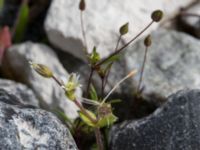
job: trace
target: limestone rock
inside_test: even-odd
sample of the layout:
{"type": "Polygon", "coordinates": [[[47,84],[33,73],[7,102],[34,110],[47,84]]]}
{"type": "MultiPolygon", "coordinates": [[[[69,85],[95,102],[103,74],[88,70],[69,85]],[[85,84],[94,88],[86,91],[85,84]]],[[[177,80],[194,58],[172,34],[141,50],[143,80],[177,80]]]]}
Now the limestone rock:
{"type": "MultiPolygon", "coordinates": [[[[164,11],[165,15],[165,19],[169,19],[177,13],[181,7],[186,6],[195,0],[184,0],[180,1],[174,0],[153,0],[155,1],[147,0],[122,0],[124,1],[118,0],[100,0],[102,1],[86,0],[86,9],[84,12],[84,19],[87,38],[90,53],[93,47],[97,45],[97,51],[99,51],[102,57],[104,57],[111,53],[114,50],[119,34],[118,30],[124,23],[129,22],[129,33],[124,37],[124,41],[128,41],[132,37],[144,28],[151,20],[151,12],[156,9],[160,9],[164,11]]],[[[48,13],[45,23],[45,29],[47,33],[49,40],[56,46],[74,55],[79,58],[84,59],[82,38],[80,20],[80,11],[78,8],[79,0],[53,0],[48,13]]],[[[156,28],[158,26],[155,24],[149,31],[156,28]]]]}
{"type": "MultiPolygon", "coordinates": [[[[61,79],[65,82],[67,81],[69,74],[68,74],[60,63],[55,53],[48,47],[42,44],[37,44],[29,42],[13,46],[6,51],[6,53],[4,67],[5,68],[9,68],[9,70],[7,71],[3,70],[5,71],[3,72],[8,72],[11,74],[10,76],[16,80],[24,83],[31,87],[37,97],[41,102],[41,106],[46,109],[50,109],[51,111],[60,110],[64,111],[67,115],[68,117],[73,119],[77,117],[78,116],[77,112],[78,108],[76,107],[74,103],[67,99],[65,95],[63,90],[57,85],[55,81],[48,79],[44,78],[39,75],[30,67],[29,60],[46,65],[54,72],[55,76],[61,79]]],[[[81,90],[77,90],[77,96],[81,98],[81,90]]]]}

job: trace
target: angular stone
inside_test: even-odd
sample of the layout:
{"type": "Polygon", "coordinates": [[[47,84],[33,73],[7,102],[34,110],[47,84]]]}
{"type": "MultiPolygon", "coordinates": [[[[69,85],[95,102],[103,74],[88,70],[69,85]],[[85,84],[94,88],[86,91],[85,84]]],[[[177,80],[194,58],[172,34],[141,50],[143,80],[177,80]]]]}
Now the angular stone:
{"type": "MultiPolygon", "coordinates": [[[[161,29],[160,29],[152,33],[152,46],[149,48],[145,67],[142,84],[142,87],[144,87],[143,93],[145,94],[156,93],[162,96],[166,97],[175,92],[184,88],[199,88],[200,86],[199,73],[200,75],[200,66],[196,64],[200,63],[200,52],[199,54],[200,41],[190,36],[183,33],[161,29]]],[[[131,46],[127,49],[122,56],[120,61],[114,64],[110,74],[109,83],[110,87],[113,87],[114,84],[127,74],[133,69],[139,70],[135,77],[133,77],[125,82],[117,89],[119,93],[128,93],[132,92],[138,84],[142,63],[144,57],[145,47],[142,40],[131,46]]]]}
{"type": "Polygon", "coordinates": [[[127,121],[123,123],[114,126],[110,133],[110,149],[113,150],[123,150],[121,149],[130,150],[198,150],[200,146],[200,130],[199,132],[200,124],[200,117],[199,119],[200,111],[200,90],[184,90],[170,96],[167,101],[162,107],[157,109],[153,114],[145,118],[139,120],[127,121]]]}
{"type": "Polygon", "coordinates": [[[40,109],[38,109],[20,103],[19,99],[15,95],[9,94],[5,90],[0,89],[0,144],[0,148],[3,150],[19,150],[23,149],[32,150],[38,149],[43,150],[53,150],[57,149],[62,150],[76,150],[77,147],[69,131],[53,114],[40,109]]]}
{"type": "MultiPolygon", "coordinates": [[[[24,83],[31,87],[38,99],[40,100],[42,108],[44,108],[53,111],[57,110],[61,110],[65,112],[69,118],[75,119],[78,115],[77,112],[78,108],[76,107],[74,103],[69,100],[66,97],[63,90],[56,84],[56,82],[51,79],[44,78],[39,75],[30,67],[29,60],[46,65],[54,72],[55,76],[61,79],[65,82],[67,81],[69,75],[60,63],[55,53],[48,47],[44,45],[40,44],[36,44],[29,42],[13,46],[6,51],[5,61],[3,67],[4,65],[4,74],[10,73],[6,75],[15,79],[16,80],[24,83]]],[[[77,89],[77,96],[81,98],[81,91],[77,89]]]]}
{"type": "Polygon", "coordinates": [[[9,80],[4,79],[0,79],[0,89],[3,89],[10,93],[14,94],[18,99],[20,102],[21,103],[28,105],[30,105],[34,106],[39,107],[39,102],[32,90],[30,89],[26,86],[22,84],[9,80]]]}
{"type": "MultiPolygon", "coordinates": [[[[86,9],[84,12],[84,20],[89,51],[91,52],[93,47],[97,45],[97,51],[99,51],[102,57],[104,57],[111,53],[115,48],[116,43],[119,36],[118,30],[124,23],[129,22],[129,33],[125,36],[123,41],[128,41],[132,37],[141,31],[151,20],[151,12],[156,9],[160,9],[164,11],[165,15],[165,19],[169,19],[177,13],[181,7],[186,6],[195,0],[184,0],[180,1],[174,0],[169,1],[163,0],[154,0],[153,2],[150,0],[123,0],[125,1],[117,0],[109,0],[111,1],[103,0],[99,1],[87,0],[86,3],[86,9]]],[[[45,23],[45,29],[47,33],[49,40],[56,46],[63,50],[68,52],[81,59],[85,59],[85,55],[83,53],[83,47],[80,20],[80,10],[78,9],[79,1],[81,0],[53,0],[48,13],[45,23]]],[[[155,24],[149,31],[156,28],[158,26],[155,24]]]]}

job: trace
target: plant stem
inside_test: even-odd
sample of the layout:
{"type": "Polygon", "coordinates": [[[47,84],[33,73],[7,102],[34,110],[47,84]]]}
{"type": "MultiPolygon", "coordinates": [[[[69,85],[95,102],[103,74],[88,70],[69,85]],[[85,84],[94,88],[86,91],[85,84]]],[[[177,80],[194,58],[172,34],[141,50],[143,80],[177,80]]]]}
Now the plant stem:
{"type": "Polygon", "coordinates": [[[102,81],[101,86],[101,99],[104,95],[104,87],[105,77],[104,77],[102,78],[101,79],[101,83],[102,81]]]}
{"type": "Polygon", "coordinates": [[[146,62],[147,57],[148,47],[147,48],[146,46],[145,51],[143,62],[141,71],[140,76],[139,82],[137,88],[137,93],[139,93],[142,81],[143,77],[143,74],[146,62]]]}
{"type": "Polygon", "coordinates": [[[109,59],[114,56],[121,52],[123,50],[134,41],[143,33],[155,22],[153,20],[142,30],[134,37],[127,43],[116,51],[115,51],[109,55],[109,56],[104,59],[102,59],[98,64],[97,62],[96,66],[100,66],[101,65],[109,59]]]}
{"type": "Polygon", "coordinates": [[[104,150],[104,147],[102,139],[101,133],[99,128],[95,128],[95,134],[98,148],[98,150],[104,150]]]}
{"type": "Polygon", "coordinates": [[[52,77],[57,84],[61,87],[63,88],[65,85],[60,81],[53,75],[53,77],[52,77]]]}
{"type": "Polygon", "coordinates": [[[80,15],[81,27],[82,34],[84,43],[85,48],[84,46],[84,51],[87,55],[88,53],[88,51],[87,40],[85,31],[83,17],[83,13],[84,12],[80,11],[80,15]]]}
{"type": "Polygon", "coordinates": [[[94,71],[93,67],[91,67],[91,69],[88,81],[86,93],[86,97],[88,97],[89,93],[89,89],[90,87],[91,81],[94,71]]]}

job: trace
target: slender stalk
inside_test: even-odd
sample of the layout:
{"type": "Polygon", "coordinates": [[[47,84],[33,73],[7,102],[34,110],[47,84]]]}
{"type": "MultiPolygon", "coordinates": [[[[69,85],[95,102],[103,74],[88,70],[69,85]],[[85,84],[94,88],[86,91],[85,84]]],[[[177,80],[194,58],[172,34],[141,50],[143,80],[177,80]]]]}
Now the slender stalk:
{"type": "Polygon", "coordinates": [[[153,20],[142,30],[134,37],[127,43],[116,51],[115,51],[109,55],[109,56],[104,59],[102,59],[98,64],[97,62],[96,66],[100,66],[101,65],[109,59],[114,56],[121,52],[123,50],[134,41],[142,34],[155,22],[153,20]]]}
{"type": "Polygon", "coordinates": [[[142,69],[141,70],[139,82],[137,88],[137,93],[139,93],[142,81],[143,77],[143,74],[146,62],[147,57],[148,47],[146,47],[143,61],[142,65],[142,69]]]}
{"type": "Polygon", "coordinates": [[[86,54],[88,54],[88,50],[87,41],[85,30],[84,26],[83,13],[84,12],[80,11],[80,15],[81,27],[82,35],[84,43],[84,48],[85,46],[84,50],[86,54]]]}
{"type": "Polygon", "coordinates": [[[65,85],[60,81],[53,75],[53,77],[52,77],[57,84],[65,90],[64,87],[65,85]]]}
{"type": "Polygon", "coordinates": [[[104,77],[102,78],[101,79],[101,97],[105,96],[104,95],[104,87],[105,77],[104,77]]]}
{"type": "Polygon", "coordinates": [[[115,50],[116,52],[119,46],[120,41],[122,37],[122,35],[120,35],[117,42],[115,50]]]}
{"type": "Polygon", "coordinates": [[[89,90],[92,78],[94,71],[93,67],[91,67],[91,69],[88,81],[87,85],[86,96],[87,98],[89,94],[89,90]]]}
{"type": "Polygon", "coordinates": [[[105,102],[107,99],[119,85],[127,79],[135,75],[137,71],[135,70],[132,71],[122,79],[116,84],[113,88],[106,96],[102,101],[100,105],[102,105],[104,102],[105,104],[105,102]]]}
{"type": "Polygon", "coordinates": [[[104,144],[103,146],[102,136],[99,128],[95,128],[95,134],[98,148],[98,150],[104,150],[104,144]]]}

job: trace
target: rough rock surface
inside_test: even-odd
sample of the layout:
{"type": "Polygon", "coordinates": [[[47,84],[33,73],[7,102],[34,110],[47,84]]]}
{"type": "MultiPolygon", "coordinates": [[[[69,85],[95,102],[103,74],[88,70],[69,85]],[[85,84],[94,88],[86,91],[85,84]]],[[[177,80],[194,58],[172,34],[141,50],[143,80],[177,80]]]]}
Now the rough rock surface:
{"type": "Polygon", "coordinates": [[[34,106],[39,107],[39,102],[35,95],[34,95],[33,91],[26,86],[22,84],[14,82],[15,81],[12,81],[4,79],[0,79],[0,89],[3,89],[10,93],[14,94],[18,99],[21,103],[34,106]]]}
{"type": "Polygon", "coordinates": [[[5,91],[1,89],[0,92],[0,149],[5,150],[22,150],[20,149],[29,150],[36,150],[34,149],[43,150],[56,150],[54,149],[63,150],[76,150],[77,148],[75,143],[69,131],[53,114],[40,109],[38,109],[22,104],[18,99],[18,98],[11,94],[9,94],[5,91]]]}
{"type": "MultiPolygon", "coordinates": [[[[84,17],[85,27],[87,35],[87,39],[90,52],[94,46],[97,46],[97,51],[99,51],[102,57],[106,56],[114,49],[119,35],[118,30],[121,25],[129,21],[129,32],[124,38],[125,42],[126,41],[135,35],[147,25],[151,20],[150,16],[152,11],[156,9],[162,9],[165,14],[165,20],[175,15],[179,11],[180,7],[183,7],[195,0],[184,0],[180,1],[174,0],[154,0],[153,2],[150,0],[123,0],[125,1],[117,0],[100,0],[102,1],[86,0],[86,10],[83,17],[84,17]]],[[[53,0],[48,13],[45,23],[45,29],[50,40],[53,44],[62,49],[74,55],[79,58],[84,59],[82,44],[81,40],[82,38],[80,20],[80,11],[78,8],[79,0],[53,0]]],[[[151,30],[156,28],[156,24],[151,30]]]]}
{"type": "MultiPolygon", "coordinates": [[[[199,88],[200,86],[199,73],[200,75],[200,66],[196,64],[200,63],[200,52],[199,54],[200,41],[186,34],[180,32],[169,30],[159,29],[151,34],[152,38],[152,44],[148,51],[147,60],[146,62],[142,86],[144,88],[143,92],[146,96],[146,94],[156,93],[161,96],[166,97],[175,92],[184,88],[199,88]]],[[[131,70],[135,69],[139,72],[133,77],[124,82],[115,92],[128,95],[132,94],[137,86],[139,79],[140,72],[144,55],[145,49],[142,39],[126,49],[120,60],[113,65],[108,82],[108,87],[107,85],[106,92],[107,92],[120,80],[128,74],[131,70]]],[[[81,72],[81,77],[83,85],[85,85],[88,79],[88,75],[89,69],[87,65],[82,65],[78,70],[78,72],[81,72]]],[[[99,90],[101,83],[98,77],[94,77],[94,83],[99,90]]]]}
{"type": "Polygon", "coordinates": [[[157,109],[153,114],[148,117],[138,120],[128,121],[118,125],[116,125],[112,128],[110,136],[111,150],[120,150],[124,149],[129,150],[199,150],[200,144],[200,130],[199,132],[200,124],[200,117],[199,119],[200,111],[200,90],[184,90],[172,95],[168,98],[168,102],[164,104],[161,108],[157,109]]]}
{"type": "Polygon", "coordinates": [[[181,20],[180,24],[185,31],[197,37],[198,38],[200,38],[200,2],[195,3],[193,6],[192,6],[185,10],[183,10],[182,15],[180,17],[180,22],[181,20]]]}
{"type": "MultiPolygon", "coordinates": [[[[75,104],[66,98],[64,93],[60,87],[59,87],[54,80],[44,78],[39,75],[31,68],[29,64],[29,60],[46,65],[54,72],[54,74],[65,82],[67,81],[68,75],[68,74],[60,63],[55,53],[48,47],[44,45],[40,44],[36,44],[29,42],[22,44],[13,46],[6,51],[5,61],[4,65],[4,73],[9,73],[11,74],[6,76],[10,76],[16,80],[17,80],[26,84],[33,89],[34,92],[37,97],[41,102],[42,109],[43,108],[53,110],[58,109],[64,111],[68,116],[69,117],[73,119],[73,118],[77,117],[77,107],[74,105],[75,104]],[[9,70],[5,70],[5,69],[9,68],[9,70]]],[[[77,92],[77,96],[81,96],[81,92],[79,89],[77,92]]]]}

